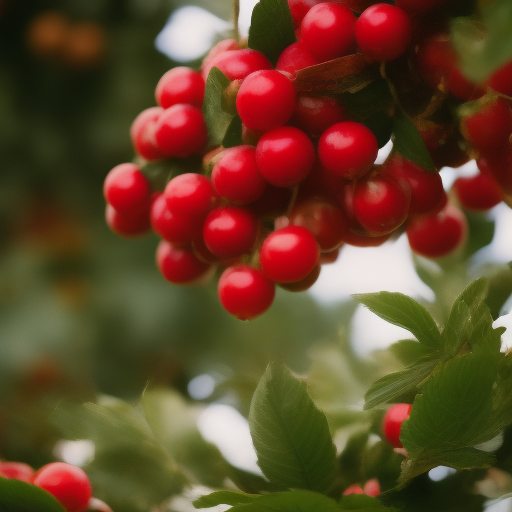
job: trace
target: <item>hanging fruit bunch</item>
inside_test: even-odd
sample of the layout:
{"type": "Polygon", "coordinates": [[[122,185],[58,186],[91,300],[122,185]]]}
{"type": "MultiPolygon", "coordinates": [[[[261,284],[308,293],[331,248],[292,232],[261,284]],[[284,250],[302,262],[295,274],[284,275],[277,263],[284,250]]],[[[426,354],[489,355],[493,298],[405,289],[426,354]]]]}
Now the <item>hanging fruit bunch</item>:
{"type": "MultiPolygon", "coordinates": [[[[457,3],[444,0],[397,0],[392,4],[360,0],[321,2],[310,0],[261,0],[253,11],[248,41],[223,40],[211,49],[198,71],[182,66],[169,70],[156,85],[156,105],[141,112],[131,126],[131,137],[137,157],[134,163],[124,163],[111,170],[105,180],[106,220],[111,229],[122,236],[136,236],[152,229],[161,239],[156,252],[157,265],[166,279],[176,284],[199,282],[213,266],[220,268],[219,297],[226,310],[241,319],[251,319],[263,313],[273,302],[276,284],[290,291],[304,291],[316,281],[322,264],[334,262],[342,245],[376,246],[406,231],[412,251],[428,258],[442,257],[460,248],[467,236],[467,220],[461,208],[485,211],[504,200],[512,203],[512,149],[508,140],[512,132],[512,61],[494,73],[485,83],[474,83],[465,77],[450,34],[450,20],[459,14],[457,3]],[[476,158],[480,174],[457,178],[449,199],[438,172],[443,166],[458,167],[476,158]],[[376,164],[378,150],[392,139],[394,149],[383,163],[376,164]]],[[[480,38],[486,37],[484,24],[480,38]]]]}

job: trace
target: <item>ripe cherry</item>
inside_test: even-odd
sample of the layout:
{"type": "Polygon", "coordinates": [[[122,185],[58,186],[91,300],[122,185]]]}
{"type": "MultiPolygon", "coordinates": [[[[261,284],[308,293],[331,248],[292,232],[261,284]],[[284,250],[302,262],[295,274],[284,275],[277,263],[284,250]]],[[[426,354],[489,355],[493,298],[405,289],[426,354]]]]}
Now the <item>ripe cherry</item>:
{"type": "Polygon", "coordinates": [[[496,91],[508,96],[512,96],[512,60],[506,64],[493,73],[489,81],[490,87],[496,91]]]}
{"type": "Polygon", "coordinates": [[[116,211],[111,205],[107,204],[105,215],[106,223],[111,230],[120,236],[127,237],[135,237],[149,232],[151,228],[148,210],[124,213],[116,211]]]}
{"type": "Polygon", "coordinates": [[[378,151],[378,144],[375,135],[365,126],[359,123],[350,121],[345,121],[336,124],[327,129],[320,138],[318,145],[318,151],[320,160],[327,170],[345,178],[360,178],[371,168],[375,161],[378,151]]]}
{"type": "Polygon", "coordinates": [[[92,489],[89,479],[84,471],[76,466],[61,462],[56,462],[45,465],[37,471],[33,483],[51,494],[66,508],[67,512],[79,512],[85,509],[92,495],[92,489]]]}
{"type": "Polygon", "coordinates": [[[297,71],[313,65],[318,64],[318,60],[311,54],[302,41],[294,43],[283,50],[277,62],[276,67],[277,70],[286,72],[295,75],[297,71]]]}
{"type": "Polygon", "coordinates": [[[350,9],[340,4],[329,2],[323,2],[315,5],[310,9],[303,19],[301,25],[301,36],[303,42],[310,52],[319,62],[323,62],[347,55],[353,52],[355,48],[355,35],[356,17],[350,9]]]}
{"type": "Polygon", "coordinates": [[[299,183],[309,174],[315,159],[315,152],[313,144],[307,135],[299,129],[287,126],[283,126],[270,131],[261,137],[256,148],[256,162],[261,175],[270,183],[275,186],[286,187],[299,183]]]}
{"type": "Polygon", "coordinates": [[[260,253],[260,262],[263,273],[271,280],[282,283],[290,283],[299,281],[306,277],[313,269],[319,261],[320,253],[318,244],[313,236],[307,229],[300,226],[288,226],[273,232],[267,237],[263,243],[260,253]]]}
{"type": "Polygon", "coordinates": [[[221,303],[226,310],[233,315],[242,320],[249,320],[258,316],[267,310],[272,304],[275,294],[275,284],[270,280],[259,270],[246,265],[237,265],[226,269],[220,277],[218,285],[218,292],[221,303]]]}
{"type": "Polygon", "coordinates": [[[302,21],[304,17],[311,8],[314,5],[320,1],[318,0],[288,0],[288,4],[291,12],[294,25],[296,28],[300,27],[302,21]]]}
{"type": "Polygon", "coordinates": [[[393,446],[397,448],[402,448],[403,446],[400,440],[400,434],[402,425],[405,420],[408,419],[412,408],[411,404],[398,403],[391,406],[387,411],[383,419],[382,428],[383,433],[388,442],[393,446]]]}
{"type": "Polygon", "coordinates": [[[236,100],[236,106],[243,123],[248,127],[252,129],[268,131],[283,125],[290,119],[295,107],[295,93],[291,82],[284,74],[274,70],[265,70],[252,73],[245,79],[240,88],[236,100]]]}
{"type": "Polygon", "coordinates": [[[158,104],[165,109],[180,103],[192,105],[198,108],[202,108],[204,97],[205,84],[201,74],[188,67],[182,66],[178,66],[170,70],[163,75],[156,86],[155,97],[158,104]]]}
{"type": "Polygon", "coordinates": [[[357,42],[363,54],[372,60],[379,61],[390,61],[395,59],[403,54],[409,45],[412,35],[412,27],[408,15],[400,8],[392,5],[380,3],[368,7],[359,17],[356,24],[355,33],[357,42]]]}
{"type": "Polygon", "coordinates": [[[156,143],[155,132],[157,122],[164,109],[160,107],[151,107],[143,111],[136,117],[131,126],[130,131],[130,135],[133,146],[137,154],[150,161],[164,159],[164,154],[158,148],[156,143]]]}
{"type": "Polygon", "coordinates": [[[309,274],[305,277],[299,281],[291,283],[279,283],[280,288],[293,292],[300,292],[308,290],[317,280],[320,275],[321,269],[321,265],[317,264],[309,274]]]}
{"type": "Polygon", "coordinates": [[[6,478],[20,480],[29,483],[33,483],[35,472],[32,467],[24,463],[18,462],[8,462],[0,461],[0,476],[6,478]]]}
{"type": "Polygon", "coordinates": [[[292,123],[309,135],[313,137],[318,137],[329,127],[343,120],[345,110],[338,101],[328,96],[321,96],[317,97],[302,94],[298,95],[294,113],[292,119],[292,123]]]}
{"type": "Polygon", "coordinates": [[[161,240],[157,248],[156,255],[156,263],[158,268],[164,277],[169,281],[175,284],[187,284],[194,281],[206,273],[210,265],[198,259],[192,251],[192,250],[186,247],[179,247],[165,240],[161,240]]]}
{"type": "Polygon", "coordinates": [[[462,206],[468,210],[485,211],[499,204],[503,199],[503,194],[498,184],[492,176],[487,174],[480,173],[470,177],[458,177],[454,183],[453,187],[462,206]]]}
{"type": "Polygon", "coordinates": [[[202,74],[206,81],[208,74],[212,67],[216,67],[222,71],[229,80],[243,80],[249,75],[260,70],[271,70],[272,66],[268,59],[261,52],[249,48],[245,49],[238,49],[230,51],[223,51],[208,61],[207,65],[203,64],[202,74]]]}

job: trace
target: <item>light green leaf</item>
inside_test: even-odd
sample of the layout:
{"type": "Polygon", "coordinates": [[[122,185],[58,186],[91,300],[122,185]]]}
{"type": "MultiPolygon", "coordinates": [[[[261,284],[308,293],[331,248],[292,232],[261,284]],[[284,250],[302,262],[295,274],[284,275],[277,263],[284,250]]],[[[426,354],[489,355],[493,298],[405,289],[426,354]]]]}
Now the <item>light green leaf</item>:
{"type": "Polygon", "coordinates": [[[223,504],[232,506],[250,503],[258,497],[258,495],[251,495],[249,494],[231,491],[218,491],[201,497],[193,502],[194,507],[198,509],[214,507],[223,504]]]}
{"type": "Polygon", "coordinates": [[[320,492],[326,492],[333,488],[336,470],[336,452],[325,416],[315,405],[307,392],[306,383],[297,379],[281,364],[271,362],[259,383],[252,400],[249,416],[250,430],[258,457],[258,463],[264,474],[272,483],[290,488],[308,489],[320,492]]]}
{"type": "Polygon", "coordinates": [[[423,357],[431,353],[431,351],[424,345],[423,345],[416,340],[408,339],[404,339],[394,343],[388,348],[396,358],[405,365],[408,366],[414,363],[423,357]]]}
{"type": "Polygon", "coordinates": [[[0,512],[65,512],[64,507],[50,494],[46,491],[36,486],[17,480],[4,478],[0,477],[0,512]]]}

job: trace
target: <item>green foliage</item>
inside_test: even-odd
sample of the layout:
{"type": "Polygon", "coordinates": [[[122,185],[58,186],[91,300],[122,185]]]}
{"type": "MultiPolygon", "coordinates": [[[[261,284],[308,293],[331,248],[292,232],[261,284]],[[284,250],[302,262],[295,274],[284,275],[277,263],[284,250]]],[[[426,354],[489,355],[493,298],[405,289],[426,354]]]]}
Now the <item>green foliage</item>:
{"type": "Polygon", "coordinates": [[[323,492],[333,490],[335,475],[335,450],[325,416],[316,407],[307,392],[306,384],[293,377],[285,367],[277,363],[270,363],[254,394],[249,415],[250,430],[258,457],[258,463],[264,474],[272,483],[288,488],[308,489],[323,492]]]}
{"type": "Polygon", "coordinates": [[[8,479],[0,477],[0,512],[65,512],[64,507],[48,492],[33,485],[17,480],[8,479]]]}
{"type": "Polygon", "coordinates": [[[224,504],[232,506],[250,503],[257,498],[257,495],[251,495],[249,494],[231,491],[218,491],[201,497],[193,502],[193,505],[198,509],[213,507],[224,504]]]}

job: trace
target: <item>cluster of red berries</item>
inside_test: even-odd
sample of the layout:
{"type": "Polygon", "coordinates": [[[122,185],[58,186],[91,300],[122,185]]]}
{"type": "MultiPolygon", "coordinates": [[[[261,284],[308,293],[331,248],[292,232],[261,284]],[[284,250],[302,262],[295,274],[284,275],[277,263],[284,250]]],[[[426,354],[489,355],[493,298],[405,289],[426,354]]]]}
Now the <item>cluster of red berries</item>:
{"type": "Polygon", "coordinates": [[[30,466],[24,463],[18,462],[0,461],[0,477],[19,480],[32,484],[45,490],[54,496],[68,512],[81,512],[87,510],[101,512],[111,512],[110,508],[102,502],[92,497],[92,488],[88,477],[82,469],[73,465],[61,462],[50,463],[40,468],[37,472],[30,466]]]}
{"type": "MultiPolygon", "coordinates": [[[[214,265],[224,268],[217,287],[224,309],[241,319],[252,319],[268,309],[275,295],[275,284],[292,291],[305,290],[317,280],[321,264],[334,261],[343,243],[363,247],[381,245],[395,233],[406,231],[412,251],[432,259],[446,255],[461,245],[467,232],[467,221],[461,210],[449,202],[439,174],[427,171],[395,152],[381,166],[375,163],[380,144],[371,129],[352,118],[338,97],[325,91],[306,93],[295,91],[295,79],[299,70],[358,52],[369,63],[413,59],[424,86],[465,101],[478,97],[480,88],[468,82],[458,70],[451,45],[437,34],[424,37],[416,48],[412,36],[425,13],[442,4],[444,0],[396,0],[395,5],[376,2],[358,16],[341,2],[319,2],[312,0],[288,0],[298,40],[280,53],[275,70],[266,56],[231,39],[219,42],[204,59],[200,72],[184,67],[173,68],[160,79],[155,94],[158,106],[142,111],[131,126],[131,138],[140,162],[120,164],[105,177],[106,219],[112,230],[124,236],[138,235],[151,229],[162,238],[156,253],[157,266],[168,281],[181,284],[199,281],[214,265]],[[209,135],[202,110],[206,80],[212,68],[217,68],[232,82],[221,98],[242,119],[242,145],[228,148],[208,146],[209,135]],[[202,156],[198,171],[172,176],[163,189],[156,189],[143,171],[146,162],[168,159],[186,161],[202,156]]],[[[507,146],[512,124],[509,101],[492,92],[482,97],[480,106],[461,121],[467,147],[462,148],[453,132],[453,123],[437,124],[419,118],[414,121],[437,167],[465,163],[478,150],[481,173],[477,178],[459,178],[454,187],[461,205],[468,208],[487,209],[500,202],[512,176],[511,157],[495,157],[495,149],[507,146]],[[496,159],[505,170],[496,177],[496,159]]],[[[500,92],[510,73],[499,83],[499,72],[491,81],[491,87],[500,92]]]]}

